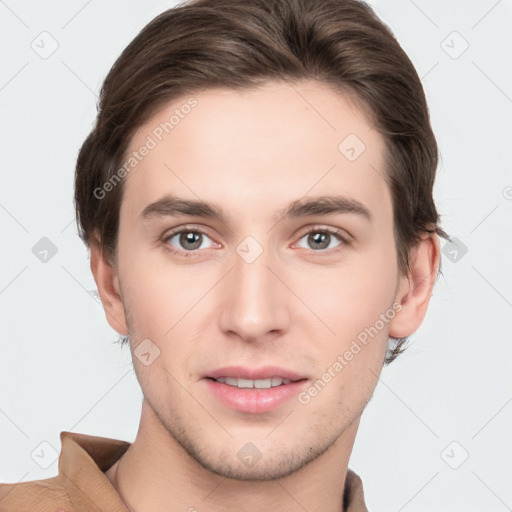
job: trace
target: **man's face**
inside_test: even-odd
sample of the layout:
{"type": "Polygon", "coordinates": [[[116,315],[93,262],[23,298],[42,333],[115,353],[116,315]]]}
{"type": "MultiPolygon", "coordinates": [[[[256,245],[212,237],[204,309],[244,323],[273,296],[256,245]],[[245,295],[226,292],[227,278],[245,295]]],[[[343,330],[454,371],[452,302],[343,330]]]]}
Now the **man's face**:
{"type": "MultiPolygon", "coordinates": [[[[145,397],[162,425],[202,466],[223,475],[243,479],[274,479],[291,473],[322,454],[342,436],[354,436],[359,417],[374,390],[385,355],[389,324],[381,319],[392,317],[399,278],[393,234],[392,200],[383,176],[384,140],[346,99],[314,81],[293,84],[269,83],[263,88],[240,91],[214,88],[193,96],[197,102],[192,108],[182,108],[190,97],[171,102],[136,132],[129,149],[129,154],[145,145],[151,148],[127,177],[120,214],[118,272],[136,373],[145,397]],[[302,381],[268,389],[240,389],[211,379],[231,372],[222,368],[236,366],[256,371],[273,365],[276,378],[286,370],[302,381]],[[323,196],[341,197],[360,206],[360,211],[337,211],[326,214],[303,209],[285,217],[280,214],[295,201],[314,201],[323,196]],[[169,207],[148,207],[166,197],[210,203],[225,215],[223,219],[201,214],[179,214],[169,207]],[[179,110],[169,134],[157,128],[179,110]],[[137,347],[142,341],[145,354],[141,358],[137,347]]],[[[251,382],[233,381],[250,387],[251,382]]]]}

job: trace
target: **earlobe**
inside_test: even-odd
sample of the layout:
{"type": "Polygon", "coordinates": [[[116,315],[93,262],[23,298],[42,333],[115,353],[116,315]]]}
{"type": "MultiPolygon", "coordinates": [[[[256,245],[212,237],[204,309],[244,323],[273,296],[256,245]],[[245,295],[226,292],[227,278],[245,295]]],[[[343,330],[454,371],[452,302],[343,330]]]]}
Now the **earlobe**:
{"type": "Polygon", "coordinates": [[[440,259],[440,242],[437,233],[425,233],[417,244],[411,249],[409,261],[410,270],[406,276],[402,276],[398,288],[395,301],[401,305],[401,310],[390,323],[389,336],[396,338],[403,338],[411,335],[420,327],[426,314],[429,302],[438,272],[440,259]]]}
{"type": "Polygon", "coordinates": [[[90,248],[90,267],[95,280],[100,298],[105,312],[106,318],[110,326],[120,334],[125,335],[129,334],[126,321],[122,296],[120,290],[119,279],[116,270],[106,259],[105,254],[97,237],[91,237],[90,248]]]}

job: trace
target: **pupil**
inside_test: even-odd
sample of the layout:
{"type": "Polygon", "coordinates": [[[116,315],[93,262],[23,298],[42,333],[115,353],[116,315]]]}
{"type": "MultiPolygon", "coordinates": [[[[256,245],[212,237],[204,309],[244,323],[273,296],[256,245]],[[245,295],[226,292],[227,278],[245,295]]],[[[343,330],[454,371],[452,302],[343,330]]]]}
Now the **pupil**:
{"type": "Polygon", "coordinates": [[[196,249],[201,246],[200,239],[200,233],[188,232],[181,235],[180,243],[186,248],[189,243],[193,245],[193,247],[188,246],[188,248],[192,250],[196,249]],[[194,239],[196,239],[195,241],[194,243],[194,239]]]}
{"type": "Polygon", "coordinates": [[[316,247],[319,248],[325,248],[329,246],[328,240],[330,236],[329,234],[323,233],[315,233],[310,235],[310,239],[313,243],[313,245],[319,243],[320,243],[321,247],[316,247]]]}

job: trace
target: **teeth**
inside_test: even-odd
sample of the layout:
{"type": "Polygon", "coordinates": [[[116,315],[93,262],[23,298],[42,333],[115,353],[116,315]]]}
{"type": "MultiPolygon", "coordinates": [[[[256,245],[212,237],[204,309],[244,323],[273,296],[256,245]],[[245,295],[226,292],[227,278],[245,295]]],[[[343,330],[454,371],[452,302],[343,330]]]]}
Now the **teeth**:
{"type": "Polygon", "coordinates": [[[238,378],[238,382],[237,386],[240,388],[253,388],[254,386],[254,381],[248,379],[244,379],[238,378]]]}
{"type": "Polygon", "coordinates": [[[245,388],[268,389],[272,387],[276,387],[284,384],[288,384],[292,381],[279,377],[275,377],[264,379],[259,379],[253,380],[249,379],[226,377],[216,378],[217,382],[240,388],[245,388]]]}
{"type": "Polygon", "coordinates": [[[266,378],[268,379],[264,379],[254,380],[254,388],[263,389],[268,389],[274,386],[277,386],[282,384],[282,379],[276,378],[270,379],[272,378],[266,378]]]}

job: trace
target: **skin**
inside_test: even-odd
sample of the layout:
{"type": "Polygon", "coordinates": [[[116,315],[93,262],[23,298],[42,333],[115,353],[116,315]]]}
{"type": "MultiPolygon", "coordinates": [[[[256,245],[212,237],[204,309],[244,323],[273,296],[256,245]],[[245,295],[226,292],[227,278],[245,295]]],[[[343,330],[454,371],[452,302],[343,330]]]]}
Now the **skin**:
{"type": "MultiPolygon", "coordinates": [[[[147,367],[134,355],[134,368],[144,394],[140,426],[135,440],[122,458],[105,473],[132,511],[173,510],[225,511],[230,510],[341,511],[346,472],[361,415],[376,386],[384,360],[388,336],[401,337],[414,333],[424,320],[439,264],[439,240],[436,234],[426,234],[410,254],[410,274],[399,274],[393,231],[392,199],[383,175],[384,140],[349,99],[312,80],[293,84],[269,82],[262,87],[240,91],[211,88],[193,96],[199,104],[142,160],[126,179],[120,217],[117,265],[109,265],[97,241],[91,245],[91,267],[110,325],[121,334],[130,334],[131,355],[141,341],[148,338],[161,352],[147,367]],[[220,404],[206,388],[203,376],[210,370],[234,364],[257,368],[269,363],[293,370],[309,378],[304,390],[318,380],[364,329],[374,325],[380,314],[390,310],[396,302],[402,310],[306,405],[293,398],[277,409],[262,414],[240,413],[220,404]],[[360,201],[371,212],[371,222],[356,213],[338,213],[280,220],[279,211],[294,200],[335,194],[360,201]],[[143,208],[167,194],[216,203],[227,214],[226,222],[193,216],[139,218],[143,208]],[[337,147],[350,132],[365,142],[366,150],[354,161],[349,161],[337,147]],[[194,256],[184,257],[194,244],[178,236],[162,240],[171,227],[204,232],[194,256]],[[263,251],[253,263],[247,263],[235,249],[249,235],[258,241],[263,251]],[[262,459],[250,467],[242,463],[236,454],[248,441],[257,447],[262,459]],[[326,226],[340,230],[350,244],[328,235],[324,246],[307,236],[309,231],[321,234],[326,226]],[[172,247],[180,254],[172,254],[165,247],[172,247]]],[[[129,151],[140,148],[154,128],[189,98],[184,97],[167,105],[135,133],[129,151]]]]}

